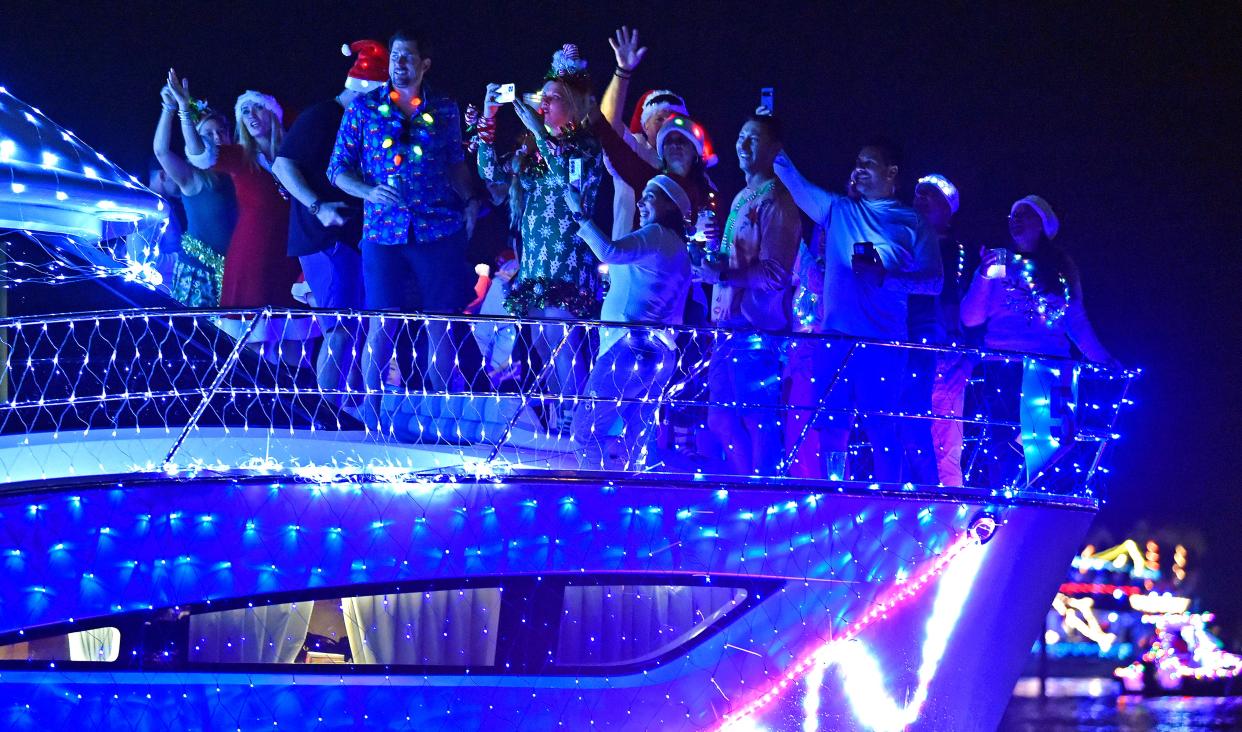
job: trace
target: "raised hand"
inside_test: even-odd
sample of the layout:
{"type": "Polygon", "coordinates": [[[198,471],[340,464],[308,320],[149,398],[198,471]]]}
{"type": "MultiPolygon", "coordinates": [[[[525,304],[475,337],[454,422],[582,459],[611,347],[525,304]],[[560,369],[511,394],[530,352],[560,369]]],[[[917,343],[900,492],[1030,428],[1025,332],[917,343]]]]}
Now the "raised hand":
{"type": "Polygon", "coordinates": [[[170,68],[168,74],[166,87],[174,97],[177,105],[181,110],[185,110],[189,108],[191,99],[188,87],[188,79],[180,79],[177,75],[174,69],[170,68]]]}
{"type": "Polygon", "coordinates": [[[609,43],[614,51],[617,66],[624,72],[632,72],[640,63],[648,50],[645,46],[640,48],[638,31],[624,26],[615,32],[615,37],[609,39],[609,43]]]}
{"type": "Polygon", "coordinates": [[[546,133],[542,119],[531,106],[521,99],[514,99],[513,106],[518,117],[527,128],[538,138],[542,138],[546,137],[546,133]]]}
{"type": "Polygon", "coordinates": [[[485,97],[482,106],[482,113],[485,119],[494,119],[501,105],[496,99],[500,85],[495,83],[489,83],[486,88],[485,97]]]}
{"type": "Polygon", "coordinates": [[[161,101],[165,107],[177,107],[178,105],[177,98],[169,87],[165,84],[160,90],[161,101]]]}

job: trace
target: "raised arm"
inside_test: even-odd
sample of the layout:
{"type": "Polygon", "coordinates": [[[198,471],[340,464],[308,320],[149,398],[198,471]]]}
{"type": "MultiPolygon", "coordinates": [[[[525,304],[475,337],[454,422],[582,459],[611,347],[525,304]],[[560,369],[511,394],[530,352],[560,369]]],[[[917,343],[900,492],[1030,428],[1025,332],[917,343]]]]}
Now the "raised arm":
{"type": "Polygon", "coordinates": [[[779,180],[789,191],[794,201],[801,210],[816,223],[824,225],[830,214],[833,202],[842,197],[813,184],[799,172],[785,152],[781,151],[774,160],[774,171],[779,180]]]}
{"type": "Polygon", "coordinates": [[[214,157],[205,144],[191,118],[191,98],[188,88],[188,79],[183,80],[178,77],[174,69],[169,69],[166,88],[175,99],[178,109],[181,130],[185,141],[185,150],[188,159],[197,167],[206,169],[214,166],[214,157]]]}
{"type": "Polygon", "coordinates": [[[153,140],[153,151],[163,170],[177,185],[183,195],[193,195],[198,192],[200,182],[193,169],[185,159],[172,149],[172,136],[173,122],[178,108],[175,97],[166,85],[161,91],[162,109],[153,140]]]}
{"type": "Polygon", "coordinates": [[[495,148],[496,117],[500,106],[495,100],[499,88],[499,84],[489,83],[486,90],[480,119],[478,125],[477,172],[480,178],[489,183],[504,183],[509,178],[500,164],[495,148]]]}
{"type": "Polygon", "coordinates": [[[593,116],[591,126],[592,132],[598,139],[613,168],[621,179],[634,190],[641,190],[651,178],[660,171],[645,161],[623,140],[618,132],[601,116],[593,116]]]}
{"type": "Polygon", "coordinates": [[[600,103],[600,109],[604,117],[619,134],[624,134],[625,130],[624,108],[630,79],[633,72],[645,56],[647,48],[639,46],[638,31],[624,26],[609,41],[615,55],[616,67],[600,103]]]}
{"type": "Polygon", "coordinates": [[[896,262],[896,267],[887,267],[882,285],[884,289],[912,294],[927,295],[938,295],[943,287],[943,263],[937,239],[921,220],[915,224],[911,255],[907,261],[896,262]]]}

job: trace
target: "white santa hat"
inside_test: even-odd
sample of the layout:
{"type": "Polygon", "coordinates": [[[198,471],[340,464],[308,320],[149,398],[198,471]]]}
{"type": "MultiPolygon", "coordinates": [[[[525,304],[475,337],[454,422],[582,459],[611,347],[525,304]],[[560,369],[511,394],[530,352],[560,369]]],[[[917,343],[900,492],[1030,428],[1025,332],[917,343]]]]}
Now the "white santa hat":
{"type": "Polygon", "coordinates": [[[1021,206],[1029,206],[1041,219],[1044,233],[1049,240],[1054,239],[1059,229],[1059,220],[1048,202],[1040,196],[1032,194],[1024,197],[1015,202],[1011,207],[1010,216],[1021,206]]]}
{"type": "Polygon", "coordinates": [[[235,105],[235,119],[240,123],[242,116],[241,111],[244,105],[251,104],[260,106],[271,112],[276,119],[277,123],[283,125],[283,110],[274,97],[254,90],[247,90],[237,98],[235,105]]]}

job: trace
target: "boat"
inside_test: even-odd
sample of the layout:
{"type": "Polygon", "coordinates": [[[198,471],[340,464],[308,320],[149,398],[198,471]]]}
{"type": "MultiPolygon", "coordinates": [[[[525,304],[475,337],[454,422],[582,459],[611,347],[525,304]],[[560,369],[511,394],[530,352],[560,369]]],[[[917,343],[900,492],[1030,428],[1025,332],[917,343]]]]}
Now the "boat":
{"type": "Polygon", "coordinates": [[[1143,622],[1154,627],[1153,637],[1142,656],[1130,664],[1116,669],[1114,673],[1127,692],[1153,696],[1230,696],[1242,692],[1242,656],[1224,650],[1222,641],[1209,630],[1208,626],[1215,617],[1210,613],[1166,613],[1143,616],[1143,622]]]}
{"type": "MultiPolygon", "coordinates": [[[[680,345],[676,377],[655,399],[661,414],[744,409],[787,431],[787,453],[775,470],[737,475],[686,448],[659,444],[647,460],[613,467],[582,465],[578,446],[545,415],[569,399],[546,386],[547,373],[520,343],[535,329],[596,338],[601,324],[385,313],[412,351],[448,326],[464,336],[456,355],[459,378],[433,389],[410,367],[383,396],[385,421],[372,427],[331,404],[368,395],[318,387],[307,359],[269,359],[250,334],[307,318],[364,325],[368,313],[294,310],[187,310],[162,300],[144,265],[111,257],[110,232],[42,224],[59,205],[89,219],[93,179],[135,193],[124,205],[132,234],[159,227],[160,202],[122,174],[63,169],[41,187],[25,182],[42,153],[35,144],[11,145],[0,171],[24,190],[0,200],[8,212],[5,251],[34,240],[78,290],[46,277],[38,309],[18,294],[31,284],[5,281],[9,307],[0,327],[0,687],[6,729],[476,729],[989,730],[997,726],[1048,606],[1104,495],[1106,453],[1135,372],[1021,354],[791,334],[782,343],[1006,360],[1037,382],[1043,373],[1074,379],[1073,427],[1028,417],[1049,406],[1049,398],[1025,391],[1021,424],[967,411],[965,425],[964,465],[986,456],[988,430],[1023,428],[1025,442],[1054,455],[1016,481],[958,486],[878,483],[865,474],[870,448],[860,430],[850,447],[851,472],[801,477],[790,466],[823,400],[770,407],[714,401],[702,384],[713,343],[753,334],[692,327],[664,329],[680,345]],[[515,335],[523,378],[498,385],[474,342],[503,328],[515,335]]],[[[58,126],[0,91],[0,138],[62,139],[58,126]]],[[[925,424],[930,414],[863,414],[925,424]]]]}

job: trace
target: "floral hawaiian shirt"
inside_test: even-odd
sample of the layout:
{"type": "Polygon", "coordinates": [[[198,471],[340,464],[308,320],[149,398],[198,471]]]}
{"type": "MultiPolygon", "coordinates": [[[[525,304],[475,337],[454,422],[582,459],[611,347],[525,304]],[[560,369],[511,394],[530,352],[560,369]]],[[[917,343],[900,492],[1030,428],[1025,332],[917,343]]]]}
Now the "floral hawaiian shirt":
{"type": "Polygon", "coordinates": [[[430,242],[456,233],[464,227],[463,203],[452,186],[452,167],[464,160],[459,109],[456,103],[423,85],[423,102],[408,120],[390,96],[392,87],[387,85],[356,98],[344,114],[327,172],[330,181],[343,172],[352,171],[370,185],[390,184],[401,193],[404,205],[392,206],[364,201],[363,240],[387,245],[430,242]]]}

